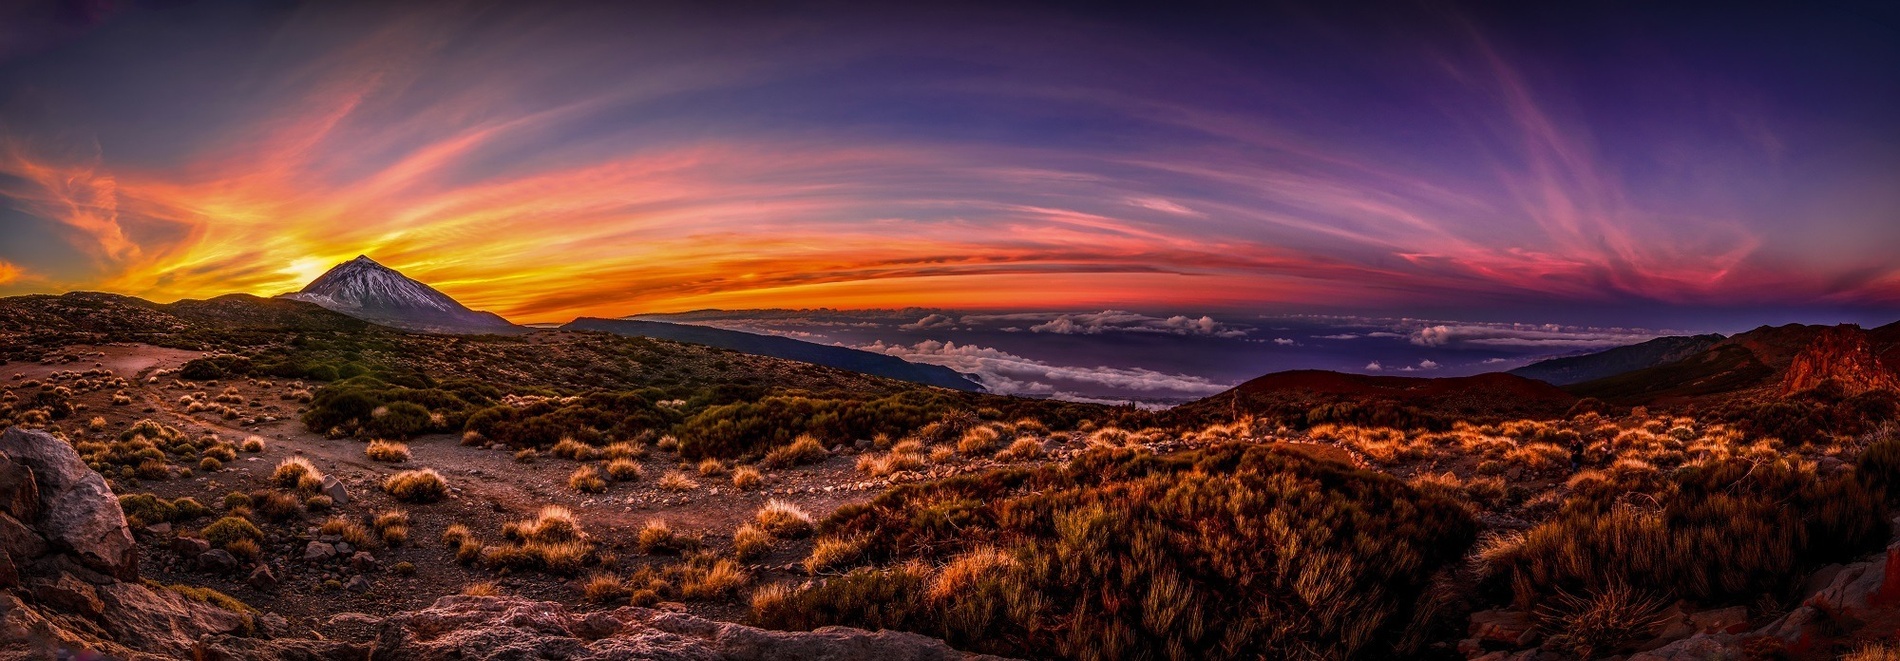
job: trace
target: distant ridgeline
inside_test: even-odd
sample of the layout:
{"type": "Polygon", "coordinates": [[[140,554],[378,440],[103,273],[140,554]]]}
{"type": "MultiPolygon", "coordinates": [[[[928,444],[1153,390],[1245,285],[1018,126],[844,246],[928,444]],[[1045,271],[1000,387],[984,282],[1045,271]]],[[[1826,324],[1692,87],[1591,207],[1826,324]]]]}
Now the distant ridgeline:
{"type": "Polygon", "coordinates": [[[966,376],[947,367],[914,363],[892,356],[850,348],[812,343],[785,337],[758,334],[694,325],[649,321],[581,318],[560,327],[564,330],[600,331],[626,336],[652,338],[699,344],[746,353],[806,362],[878,376],[922,384],[972,392],[983,392],[982,386],[966,376]]]}

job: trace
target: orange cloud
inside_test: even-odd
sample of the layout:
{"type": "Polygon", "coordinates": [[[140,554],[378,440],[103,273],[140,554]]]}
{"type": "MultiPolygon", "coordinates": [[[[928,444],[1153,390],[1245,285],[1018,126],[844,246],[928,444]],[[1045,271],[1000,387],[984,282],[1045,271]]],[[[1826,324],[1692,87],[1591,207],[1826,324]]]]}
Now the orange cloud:
{"type": "Polygon", "coordinates": [[[11,284],[21,279],[23,272],[20,268],[13,264],[4,261],[0,261],[0,285],[6,285],[11,284]]]}

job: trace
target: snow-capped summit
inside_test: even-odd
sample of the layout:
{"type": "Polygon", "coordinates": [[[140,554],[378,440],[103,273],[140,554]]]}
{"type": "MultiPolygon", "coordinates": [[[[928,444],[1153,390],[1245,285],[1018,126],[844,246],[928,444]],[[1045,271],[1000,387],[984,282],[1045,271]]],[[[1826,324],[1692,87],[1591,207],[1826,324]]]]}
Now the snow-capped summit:
{"type": "Polygon", "coordinates": [[[284,298],[309,302],[334,311],[376,323],[414,331],[449,333],[512,333],[519,328],[493,313],[474,311],[435,289],[378,263],[365,255],[336,266],[298,292],[283,295],[284,298]]]}

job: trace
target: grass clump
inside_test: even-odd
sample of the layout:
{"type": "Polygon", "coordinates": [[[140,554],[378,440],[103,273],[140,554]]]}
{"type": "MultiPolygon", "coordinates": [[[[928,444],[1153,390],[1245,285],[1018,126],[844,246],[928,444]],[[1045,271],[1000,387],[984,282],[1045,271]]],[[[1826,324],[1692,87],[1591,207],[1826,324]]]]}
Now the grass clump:
{"type": "Polygon", "coordinates": [[[307,491],[315,491],[321,488],[324,475],[305,457],[290,457],[279,463],[272,475],[272,481],[277,487],[288,489],[301,489],[307,491]]]}
{"type": "Polygon", "coordinates": [[[816,463],[824,460],[830,454],[815,437],[807,434],[798,436],[792,443],[770,449],[760,463],[767,468],[781,468],[816,463]]]}
{"type": "Polygon", "coordinates": [[[149,493],[122,495],[117,499],[129,525],[135,526],[159,523],[187,521],[205,516],[211,511],[191,497],[183,497],[173,500],[168,500],[149,493]]]}
{"type": "Polygon", "coordinates": [[[389,463],[401,463],[409,460],[411,455],[407,445],[403,443],[380,440],[372,440],[366,448],[365,453],[368,458],[375,461],[389,463]]]}
{"type": "Polygon", "coordinates": [[[606,466],[606,473],[608,477],[617,482],[630,482],[640,480],[643,476],[643,472],[639,464],[635,460],[624,458],[617,458],[609,461],[606,466]]]}
{"type": "Polygon", "coordinates": [[[434,469],[422,469],[403,472],[386,479],[382,485],[385,492],[397,500],[403,502],[423,504],[437,502],[447,496],[448,488],[442,477],[434,469]]]}
{"type": "Polygon", "coordinates": [[[200,533],[204,539],[215,547],[224,548],[239,540],[248,540],[254,544],[263,540],[263,532],[249,521],[238,517],[227,516],[204,528],[200,533]]]}
{"type": "Polygon", "coordinates": [[[604,493],[607,489],[607,482],[601,475],[599,470],[590,465],[583,465],[578,467],[570,474],[567,483],[570,488],[582,493],[604,493]]]}
{"type": "MultiPolygon", "coordinates": [[[[480,561],[491,568],[524,569],[537,569],[561,575],[571,575],[600,560],[595,547],[581,527],[572,512],[565,507],[549,506],[541,509],[533,519],[510,522],[504,526],[503,535],[507,543],[484,546],[480,551],[480,561]]],[[[470,542],[464,538],[463,547],[470,542]]]]}
{"type": "Polygon", "coordinates": [[[672,491],[690,491],[696,489],[701,485],[680,471],[669,471],[658,481],[658,486],[664,489],[672,491]]]}
{"type": "Polygon", "coordinates": [[[756,468],[749,466],[741,466],[733,469],[732,482],[734,487],[743,490],[753,490],[762,487],[764,483],[763,474],[756,468]]]}
{"type": "Polygon", "coordinates": [[[776,541],[772,534],[762,528],[752,524],[743,524],[735,532],[733,536],[733,553],[740,561],[752,560],[765,556],[772,551],[776,541]]]}
{"type": "Polygon", "coordinates": [[[809,535],[813,528],[813,521],[810,515],[797,505],[777,499],[771,499],[755,513],[754,523],[767,532],[778,537],[796,538],[809,535]]]}

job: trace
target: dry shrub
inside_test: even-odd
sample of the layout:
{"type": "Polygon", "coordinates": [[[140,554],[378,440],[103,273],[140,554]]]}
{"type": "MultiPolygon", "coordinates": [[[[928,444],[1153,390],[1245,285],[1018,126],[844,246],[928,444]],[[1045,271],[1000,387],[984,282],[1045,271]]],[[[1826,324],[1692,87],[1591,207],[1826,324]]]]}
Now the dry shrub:
{"type": "Polygon", "coordinates": [[[698,463],[696,469],[699,474],[703,477],[715,477],[723,474],[727,471],[727,467],[725,463],[715,458],[707,458],[698,463]]]}
{"type": "Polygon", "coordinates": [[[550,453],[556,457],[578,461],[586,461],[595,459],[599,453],[598,449],[594,447],[581,442],[571,437],[563,437],[550,449],[550,453]]]}
{"type": "Polygon", "coordinates": [[[1002,452],[998,453],[997,458],[1007,461],[1027,461],[1042,458],[1045,454],[1045,449],[1042,440],[1035,438],[1024,437],[1016,440],[1002,452]]]}
{"type": "Polygon", "coordinates": [[[814,573],[865,565],[787,595],[772,594],[754,614],[767,627],[797,629],[836,625],[907,630],[945,639],[958,649],[1023,658],[1403,658],[1420,654],[1404,643],[1439,625],[1417,608],[1436,575],[1454,568],[1476,536],[1477,524],[1463,506],[1445,498],[1421,493],[1394,478],[1247,442],[1163,455],[1125,448],[1094,449],[1063,465],[1005,469],[898,487],[865,504],[846,505],[830,517],[805,566],[814,573]]]}
{"type": "Polygon", "coordinates": [[[805,569],[812,574],[836,568],[860,558],[863,552],[864,541],[856,538],[825,537],[817,540],[812,551],[802,563],[805,569]]]}
{"type": "Polygon", "coordinates": [[[1900,661],[1900,648],[1893,643],[1868,643],[1841,657],[1841,661],[1900,661]]]}
{"type": "Polygon", "coordinates": [[[361,549],[369,548],[372,540],[370,533],[361,523],[342,517],[335,517],[326,521],[319,529],[320,534],[339,536],[343,541],[361,549]]]}
{"type": "Polygon", "coordinates": [[[763,474],[756,468],[749,466],[741,466],[733,470],[732,483],[734,487],[743,490],[752,490],[762,487],[764,482],[763,474]]]}
{"type": "Polygon", "coordinates": [[[437,502],[448,495],[448,487],[442,477],[432,468],[406,471],[387,478],[382,485],[385,492],[397,500],[403,502],[423,504],[437,502]]]}
{"type": "Polygon", "coordinates": [[[697,563],[690,563],[685,567],[680,582],[681,596],[692,599],[712,599],[726,597],[737,593],[751,582],[750,576],[734,561],[722,558],[714,561],[708,566],[702,567],[697,563]]]}
{"type": "Polygon", "coordinates": [[[620,578],[610,573],[602,572],[591,575],[582,587],[583,597],[588,602],[598,604],[610,604],[626,598],[628,592],[626,586],[620,578]]]}
{"type": "Polygon", "coordinates": [[[768,468],[783,468],[820,462],[830,455],[816,437],[806,434],[798,436],[791,444],[772,448],[759,463],[768,468]]]}
{"type": "Polygon", "coordinates": [[[400,546],[407,541],[410,522],[408,514],[401,510],[386,510],[375,517],[372,523],[378,535],[386,545],[393,547],[400,546]]]}
{"type": "Polygon", "coordinates": [[[763,529],[752,524],[743,524],[735,532],[733,538],[733,553],[740,560],[752,560],[765,556],[771,552],[776,541],[772,535],[763,529]]]}
{"type": "Polygon", "coordinates": [[[689,491],[697,489],[700,485],[680,471],[668,471],[658,482],[658,487],[673,491],[689,491]]]}
{"type": "Polygon", "coordinates": [[[574,470],[570,475],[567,481],[569,487],[579,492],[586,493],[601,493],[607,491],[607,483],[598,470],[591,465],[582,465],[574,470]]]}
{"type": "Polygon", "coordinates": [[[252,494],[251,498],[252,506],[256,512],[267,519],[274,521],[282,521],[297,517],[301,512],[304,504],[295,494],[278,491],[260,491],[252,494]]]}
{"type": "Polygon", "coordinates": [[[1594,659],[1621,651],[1631,643],[1647,639],[1654,628],[1665,620],[1664,612],[1669,600],[1648,594],[1618,583],[1612,584],[1581,597],[1560,591],[1551,602],[1540,607],[1537,613],[1540,628],[1553,634],[1546,644],[1573,652],[1581,658],[1594,659]]]}
{"type": "Polygon", "coordinates": [[[1001,441],[1001,434],[995,427],[986,425],[968,429],[957,443],[957,452],[967,456],[977,456],[990,454],[998,447],[1001,441]]]}
{"type": "Polygon", "coordinates": [[[367,457],[375,461],[389,463],[399,463],[408,461],[411,457],[409,450],[406,444],[381,440],[375,440],[370,442],[365,451],[367,457]]]}
{"type": "Polygon", "coordinates": [[[640,480],[643,476],[643,472],[639,464],[634,460],[623,458],[617,458],[609,461],[606,467],[607,476],[618,482],[630,482],[640,480]]]}
{"type": "Polygon", "coordinates": [[[482,597],[490,597],[499,596],[500,592],[498,584],[493,581],[479,581],[464,586],[460,593],[465,596],[482,597]]]}
{"type": "Polygon", "coordinates": [[[479,550],[481,563],[492,568],[525,569],[540,569],[554,574],[571,575],[599,560],[595,545],[591,543],[571,510],[558,506],[548,506],[541,509],[533,519],[511,522],[504,527],[503,534],[511,543],[484,546],[479,550]]]}
{"type": "Polygon", "coordinates": [[[809,514],[794,504],[777,499],[771,499],[755,513],[754,522],[761,528],[774,536],[790,538],[798,538],[811,534],[813,527],[813,520],[809,514]]]}
{"type": "Polygon", "coordinates": [[[513,458],[516,463],[530,464],[534,463],[538,458],[538,452],[533,448],[524,448],[514,453],[513,458]]]}
{"type": "Polygon", "coordinates": [[[272,475],[272,482],[282,488],[295,488],[311,491],[321,488],[323,475],[308,459],[300,456],[288,458],[279,463],[272,475]]]}
{"type": "Polygon", "coordinates": [[[676,552],[682,549],[681,540],[664,520],[658,519],[650,519],[644,525],[636,537],[636,543],[640,552],[650,554],[676,552]]]}
{"type": "Polygon", "coordinates": [[[603,449],[602,456],[610,460],[637,460],[644,459],[648,454],[648,450],[644,444],[627,441],[621,441],[610,444],[603,449]]]}
{"type": "Polygon", "coordinates": [[[199,463],[199,471],[208,473],[217,471],[223,467],[222,463],[216,458],[207,456],[202,458],[199,463]]]}

